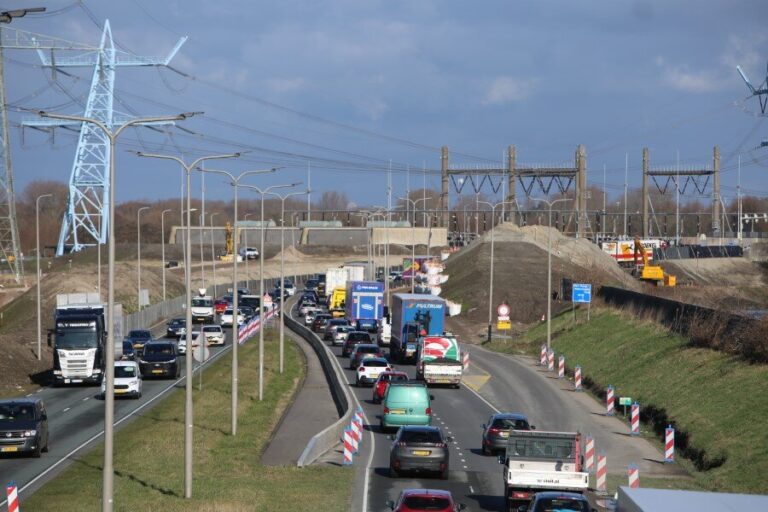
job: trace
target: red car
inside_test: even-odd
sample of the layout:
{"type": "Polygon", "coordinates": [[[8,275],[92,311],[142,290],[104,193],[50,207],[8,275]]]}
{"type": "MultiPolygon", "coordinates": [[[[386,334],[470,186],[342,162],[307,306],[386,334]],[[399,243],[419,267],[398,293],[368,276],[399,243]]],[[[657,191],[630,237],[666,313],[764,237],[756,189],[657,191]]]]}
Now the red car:
{"type": "Polygon", "coordinates": [[[222,314],[230,305],[228,301],[224,299],[217,299],[214,303],[215,314],[222,314]]]}
{"type": "Polygon", "coordinates": [[[381,403],[390,382],[395,381],[409,381],[408,375],[404,372],[398,371],[388,371],[381,374],[373,385],[373,394],[372,401],[376,404],[381,403]]]}
{"type": "Polygon", "coordinates": [[[392,511],[397,512],[457,512],[465,509],[465,505],[454,501],[450,492],[445,490],[425,489],[404,489],[396,501],[388,501],[387,504],[392,511]]]}

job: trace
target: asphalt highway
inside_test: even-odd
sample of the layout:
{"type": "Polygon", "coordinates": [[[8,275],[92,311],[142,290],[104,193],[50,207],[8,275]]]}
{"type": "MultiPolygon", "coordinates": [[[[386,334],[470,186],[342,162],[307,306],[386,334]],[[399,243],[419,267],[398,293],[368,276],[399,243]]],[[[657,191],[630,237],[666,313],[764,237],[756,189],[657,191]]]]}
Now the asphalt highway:
{"type": "MultiPolygon", "coordinates": [[[[77,456],[97,442],[101,442],[104,429],[104,402],[99,398],[100,386],[73,386],[69,387],[45,387],[29,395],[43,399],[49,415],[50,450],[37,459],[16,455],[3,454],[0,458],[0,481],[4,484],[13,481],[18,487],[22,498],[30,494],[71,464],[75,463],[77,456]]],[[[183,388],[185,384],[184,356],[182,356],[181,379],[156,380],[147,378],[143,380],[142,398],[138,399],[115,398],[115,424],[117,428],[155,403],[174,388],[183,388]]],[[[231,347],[231,330],[225,329],[226,337],[225,346],[210,347],[211,356],[205,365],[228,353],[231,347]]],[[[160,337],[165,332],[164,323],[162,329],[152,331],[160,337]]],[[[0,506],[6,505],[2,500],[0,506]]]]}

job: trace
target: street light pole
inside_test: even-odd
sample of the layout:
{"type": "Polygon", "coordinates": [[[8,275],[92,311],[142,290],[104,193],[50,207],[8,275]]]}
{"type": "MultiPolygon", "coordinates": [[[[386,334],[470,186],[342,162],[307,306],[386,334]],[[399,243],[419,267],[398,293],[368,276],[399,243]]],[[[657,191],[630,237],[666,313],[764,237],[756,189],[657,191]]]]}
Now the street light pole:
{"type": "Polygon", "coordinates": [[[547,287],[547,351],[549,352],[551,345],[551,313],[552,285],[551,256],[552,252],[551,247],[551,227],[552,207],[559,202],[564,202],[570,199],[563,198],[550,201],[538,198],[531,198],[532,200],[542,202],[548,205],[548,244],[547,248],[548,256],[547,287]]]}
{"type": "Polygon", "coordinates": [[[271,192],[269,194],[278,198],[281,202],[281,214],[280,218],[281,226],[281,248],[280,271],[280,300],[281,306],[279,336],[279,371],[282,375],[284,371],[284,312],[285,284],[284,261],[285,257],[284,252],[285,248],[284,227],[285,200],[292,196],[302,195],[308,192],[295,192],[282,195],[271,192]]]}
{"type": "Polygon", "coordinates": [[[150,209],[150,207],[146,206],[138,209],[137,214],[137,283],[137,310],[141,311],[142,307],[141,306],[141,225],[140,220],[142,211],[150,209]]]}
{"type": "Polygon", "coordinates": [[[278,169],[245,171],[236,177],[231,173],[221,170],[199,168],[200,172],[219,174],[228,177],[234,190],[234,198],[233,227],[234,231],[233,242],[233,310],[232,343],[231,402],[231,433],[234,437],[237,433],[238,419],[238,400],[239,396],[238,369],[239,325],[237,321],[239,312],[238,299],[238,246],[239,236],[237,230],[239,189],[241,179],[248,176],[274,172],[278,169]]]}
{"type": "Polygon", "coordinates": [[[217,293],[216,272],[216,262],[214,242],[213,228],[214,224],[213,219],[219,213],[210,213],[210,222],[209,227],[211,246],[212,257],[213,287],[213,295],[215,300],[217,296],[218,297],[217,293]]]}
{"type": "Polygon", "coordinates": [[[202,156],[188,165],[180,158],[176,156],[138,152],[138,156],[171,160],[180,164],[185,172],[186,182],[186,204],[185,277],[186,299],[185,297],[186,326],[185,383],[185,418],[184,423],[185,427],[184,472],[184,495],[188,500],[192,495],[193,463],[192,465],[193,449],[193,386],[192,379],[193,375],[192,340],[191,289],[191,238],[190,234],[191,228],[191,171],[204,160],[232,158],[240,157],[240,153],[202,156]]]}
{"type": "Polygon", "coordinates": [[[41,277],[40,246],[39,223],[39,207],[41,199],[53,197],[53,194],[44,194],[36,197],[36,271],[37,291],[36,295],[37,307],[37,357],[38,361],[41,360],[41,350],[42,345],[41,338],[42,337],[41,330],[41,277]]]}
{"type": "MultiPolygon", "coordinates": [[[[246,288],[250,289],[250,273],[249,269],[248,246],[249,248],[248,239],[248,229],[246,225],[245,230],[245,245],[246,249],[245,253],[246,275],[246,288]]],[[[248,217],[255,214],[251,213],[246,213],[243,220],[247,222],[248,217]]],[[[261,255],[258,256],[261,257],[261,255]]]]}
{"type": "Polygon", "coordinates": [[[260,322],[259,337],[259,401],[263,401],[263,382],[264,360],[264,348],[263,335],[265,328],[265,321],[263,321],[264,305],[264,277],[263,273],[264,251],[264,195],[269,194],[272,190],[286,188],[290,188],[299,185],[300,181],[296,183],[270,186],[264,189],[251,185],[239,185],[243,187],[254,190],[261,195],[261,215],[260,220],[261,224],[260,245],[260,283],[259,318],[263,320],[260,322]]]}
{"type": "Polygon", "coordinates": [[[103,378],[106,380],[104,398],[105,406],[103,483],[102,500],[102,512],[109,512],[113,511],[114,499],[113,437],[114,433],[114,365],[112,359],[115,352],[114,328],[115,248],[114,224],[115,218],[115,152],[116,140],[123,130],[134,125],[150,123],[160,123],[181,120],[190,117],[196,113],[186,113],[174,116],[154,117],[133,119],[121,125],[114,132],[109,126],[99,119],[49,113],[41,110],[38,114],[42,117],[74,121],[93,124],[101,130],[109,140],[109,192],[108,233],[108,282],[107,341],[105,350],[110,364],[107,364],[103,378]]]}
{"type": "Polygon", "coordinates": [[[161,212],[161,247],[162,269],[162,293],[163,301],[167,300],[166,299],[166,276],[165,253],[165,248],[164,225],[164,214],[173,211],[172,209],[166,209],[161,212]]]}
{"type": "Polygon", "coordinates": [[[424,197],[414,200],[408,198],[400,197],[399,200],[403,200],[413,204],[414,220],[412,224],[412,246],[411,277],[411,294],[415,293],[415,244],[416,246],[415,237],[415,231],[416,205],[419,201],[423,201],[426,205],[427,200],[431,199],[431,197],[424,197]]]}

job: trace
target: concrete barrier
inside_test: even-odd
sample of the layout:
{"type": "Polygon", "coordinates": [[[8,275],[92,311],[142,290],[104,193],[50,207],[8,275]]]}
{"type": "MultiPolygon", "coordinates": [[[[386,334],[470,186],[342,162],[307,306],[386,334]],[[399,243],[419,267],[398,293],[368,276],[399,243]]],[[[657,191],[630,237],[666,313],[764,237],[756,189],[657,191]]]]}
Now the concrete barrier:
{"type": "Polygon", "coordinates": [[[297,467],[309,466],[325,453],[338,444],[343,437],[345,428],[350,425],[355,410],[353,406],[353,399],[350,393],[342,370],[333,354],[319,338],[309,329],[292,318],[290,314],[285,316],[285,326],[308,342],[317,354],[330,388],[331,394],[337,409],[340,419],[312,437],[297,461],[297,467]]]}

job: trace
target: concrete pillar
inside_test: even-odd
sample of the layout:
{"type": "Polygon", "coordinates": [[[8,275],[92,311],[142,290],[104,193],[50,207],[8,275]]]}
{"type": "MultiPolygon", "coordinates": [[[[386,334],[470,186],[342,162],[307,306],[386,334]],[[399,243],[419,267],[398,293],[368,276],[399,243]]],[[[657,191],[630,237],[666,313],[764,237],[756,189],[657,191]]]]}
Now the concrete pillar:
{"type": "Polygon", "coordinates": [[[449,184],[448,182],[449,154],[447,145],[441,148],[441,191],[439,205],[441,212],[440,219],[441,217],[441,227],[448,227],[448,222],[449,184]]]}
{"type": "Polygon", "coordinates": [[[718,146],[713,147],[713,197],[712,220],[712,236],[721,236],[720,215],[720,210],[721,206],[720,201],[720,151],[718,146]]]}
{"type": "Polygon", "coordinates": [[[646,146],[642,151],[642,234],[643,238],[647,238],[649,235],[649,210],[648,182],[649,160],[649,151],[646,146]]]}
{"type": "Polygon", "coordinates": [[[575,158],[577,171],[576,188],[576,204],[577,226],[577,237],[584,237],[586,233],[587,215],[587,193],[586,170],[586,154],[584,145],[578,145],[575,158]]]}
{"type": "Polygon", "coordinates": [[[508,146],[507,165],[507,169],[508,187],[507,196],[505,200],[511,204],[508,205],[512,222],[516,225],[518,225],[518,213],[516,201],[516,149],[514,145],[508,146]]]}

